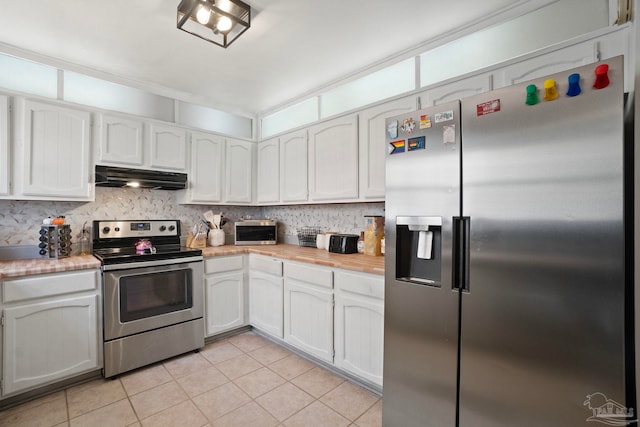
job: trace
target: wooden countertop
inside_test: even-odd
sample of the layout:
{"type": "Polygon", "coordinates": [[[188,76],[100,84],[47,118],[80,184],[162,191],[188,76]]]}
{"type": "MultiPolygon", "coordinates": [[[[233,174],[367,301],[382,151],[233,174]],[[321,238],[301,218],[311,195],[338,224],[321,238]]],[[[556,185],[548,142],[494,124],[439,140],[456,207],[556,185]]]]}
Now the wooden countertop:
{"type": "Polygon", "coordinates": [[[277,245],[245,246],[239,246],[229,245],[214,247],[208,247],[203,250],[203,257],[219,256],[248,253],[252,253],[296,261],[331,267],[339,268],[373,274],[384,275],[384,256],[370,256],[359,254],[339,254],[331,253],[325,250],[288,244],[279,244],[277,245]]]}
{"type": "Polygon", "coordinates": [[[91,255],[84,256],[73,256],[56,260],[40,259],[25,259],[0,261],[0,278],[15,277],[48,273],[71,271],[76,270],[100,268],[101,262],[91,255]]]}
{"type": "MultiPolygon", "coordinates": [[[[368,256],[360,254],[338,254],[330,253],[325,250],[288,244],[280,244],[276,245],[250,246],[239,246],[229,245],[203,248],[203,256],[208,257],[252,253],[295,261],[368,273],[373,274],[384,275],[384,256],[368,256]]],[[[0,261],[0,279],[4,278],[87,269],[100,268],[100,262],[90,254],[85,256],[73,256],[56,260],[38,259],[27,259],[0,261]]]]}

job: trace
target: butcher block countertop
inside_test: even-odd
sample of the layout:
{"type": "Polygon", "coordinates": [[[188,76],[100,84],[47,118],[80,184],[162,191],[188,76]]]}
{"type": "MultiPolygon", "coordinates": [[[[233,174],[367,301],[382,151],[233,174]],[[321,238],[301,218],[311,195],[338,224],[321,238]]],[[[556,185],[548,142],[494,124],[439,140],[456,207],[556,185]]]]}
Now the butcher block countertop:
{"type": "Polygon", "coordinates": [[[69,271],[87,269],[95,269],[100,268],[101,262],[91,255],[85,255],[83,256],[73,256],[56,260],[40,259],[26,259],[8,260],[0,261],[0,279],[6,278],[49,273],[53,273],[69,271]]]}
{"type": "MultiPolygon", "coordinates": [[[[277,245],[249,246],[239,246],[229,245],[214,247],[208,247],[202,250],[204,257],[224,256],[228,255],[252,253],[295,261],[380,275],[384,275],[384,256],[368,256],[360,254],[338,254],[330,253],[325,250],[288,244],[279,244],[277,245]]],[[[0,261],[0,279],[14,277],[88,269],[100,268],[100,262],[90,254],[85,256],[73,256],[56,260],[36,259],[21,259],[0,261]]]]}
{"type": "Polygon", "coordinates": [[[246,246],[237,246],[229,245],[214,247],[208,247],[203,250],[203,256],[207,257],[249,253],[257,254],[295,261],[368,273],[373,274],[384,275],[384,256],[370,256],[359,254],[339,254],[331,253],[325,250],[288,244],[280,244],[276,245],[246,246]]]}

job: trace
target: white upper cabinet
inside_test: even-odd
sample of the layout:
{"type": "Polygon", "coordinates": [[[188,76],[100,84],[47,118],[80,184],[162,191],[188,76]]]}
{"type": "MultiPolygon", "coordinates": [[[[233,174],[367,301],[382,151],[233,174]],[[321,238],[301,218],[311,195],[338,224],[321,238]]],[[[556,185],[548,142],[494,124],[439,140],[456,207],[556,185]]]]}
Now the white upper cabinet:
{"type": "Polygon", "coordinates": [[[282,202],[306,202],[308,199],[308,144],[307,129],[302,131],[294,132],[280,137],[280,158],[281,198],[282,202]]]}
{"type": "Polygon", "coordinates": [[[46,197],[76,200],[89,200],[93,194],[89,185],[90,154],[91,146],[90,113],[66,107],[27,100],[24,106],[24,137],[22,155],[22,187],[20,193],[26,196],[46,197]]]}
{"type": "Polygon", "coordinates": [[[189,175],[189,181],[188,198],[190,202],[222,202],[222,184],[224,163],[225,141],[221,136],[211,134],[196,132],[191,133],[191,161],[189,175]]]}
{"type": "Polygon", "coordinates": [[[169,169],[180,171],[186,170],[186,158],[187,150],[185,129],[179,127],[166,124],[154,123],[149,123],[149,130],[150,152],[150,168],[169,169]]]}
{"type": "Polygon", "coordinates": [[[98,160],[101,163],[105,162],[124,165],[139,166],[143,164],[143,122],[125,118],[103,114],[101,117],[101,124],[100,140],[98,160]]]}
{"type": "Polygon", "coordinates": [[[494,88],[498,88],[507,86],[546,76],[550,74],[568,70],[572,68],[596,62],[597,52],[595,42],[589,41],[565,48],[507,66],[496,71],[494,79],[494,88]]]}
{"type": "Polygon", "coordinates": [[[385,122],[386,118],[403,113],[412,111],[416,109],[416,98],[412,96],[369,108],[359,113],[359,168],[360,198],[368,200],[384,200],[385,192],[385,178],[386,136],[385,122]]]}
{"type": "Polygon", "coordinates": [[[440,104],[470,96],[490,91],[492,88],[492,83],[493,77],[491,73],[486,73],[439,86],[428,90],[419,95],[421,107],[424,108],[431,106],[436,106],[440,104]]]}
{"type": "Polygon", "coordinates": [[[228,139],[226,149],[226,178],[225,187],[226,191],[225,200],[228,204],[230,202],[239,203],[252,203],[253,185],[253,163],[255,144],[250,142],[228,139]]]}
{"type": "Polygon", "coordinates": [[[257,175],[256,179],[257,189],[257,203],[278,203],[280,200],[280,154],[279,139],[275,138],[261,142],[257,146],[257,175]]]}
{"type": "Polygon", "coordinates": [[[4,95],[0,95],[0,195],[8,195],[10,191],[9,185],[10,181],[9,157],[10,153],[9,148],[9,137],[10,133],[9,128],[9,117],[10,113],[9,106],[9,98],[4,95]]]}
{"type": "Polygon", "coordinates": [[[358,198],[358,118],[356,114],[331,120],[309,128],[309,195],[311,201],[338,201],[358,198]]]}

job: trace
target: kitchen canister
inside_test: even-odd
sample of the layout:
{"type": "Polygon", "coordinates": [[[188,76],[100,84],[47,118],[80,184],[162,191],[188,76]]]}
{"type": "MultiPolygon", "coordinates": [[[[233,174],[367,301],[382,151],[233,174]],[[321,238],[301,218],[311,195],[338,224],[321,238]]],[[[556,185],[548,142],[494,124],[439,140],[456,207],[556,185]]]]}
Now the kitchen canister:
{"type": "Polygon", "coordinates": [[[325,249],[326,247],[326,235],[321,233],[316,235],[316,245],[317,249],[325,249]]]}
{"type": "Polygon", "coordinates": [[[221,229],[211,229],[210,231],[209,229],[208,240],[209,246],[221,246],[225,244],[225,234],[223,230],[221,229]]]}

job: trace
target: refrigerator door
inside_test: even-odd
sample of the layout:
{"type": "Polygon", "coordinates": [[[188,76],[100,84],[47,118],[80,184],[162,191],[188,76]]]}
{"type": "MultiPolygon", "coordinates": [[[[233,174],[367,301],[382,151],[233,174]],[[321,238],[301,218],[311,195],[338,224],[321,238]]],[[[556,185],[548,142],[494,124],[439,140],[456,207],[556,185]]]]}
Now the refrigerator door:
{"type": "Polygon", "coordinates": [[[451,278],[452,260],[452,218],[460,213],[460,103],[456,101],[436,107],[402,115],[387,120],[387,147],[397,152],[386,156],[386,186],[385,329],[383,422],[384,426],[423,427],[454,426],[456,411],[457,351],[459,292],[452,290],[451,278]]]}
{"type": "Polygon", "coordinates": [[[544,79],[536,80],[540,103],[526,106],[527,83],[462,100],[463,144],[463,214],[471,217],[470,276],[469,292],[462,293],[460,389],[460,427],[558,427],[592,425],[587,421],[602,403],[588,397],[597,392],[624,406],[624,303],[623,144],[623,81],[621,57],[608,62],[611,85],[600,90],[592,89],[595,64],[554,75],[560,97],[551,101],[543,100],[544,79]],[[582,93],[574,97],[566,96],[568,76],[575,72],[581,75],[582,93]]]}

